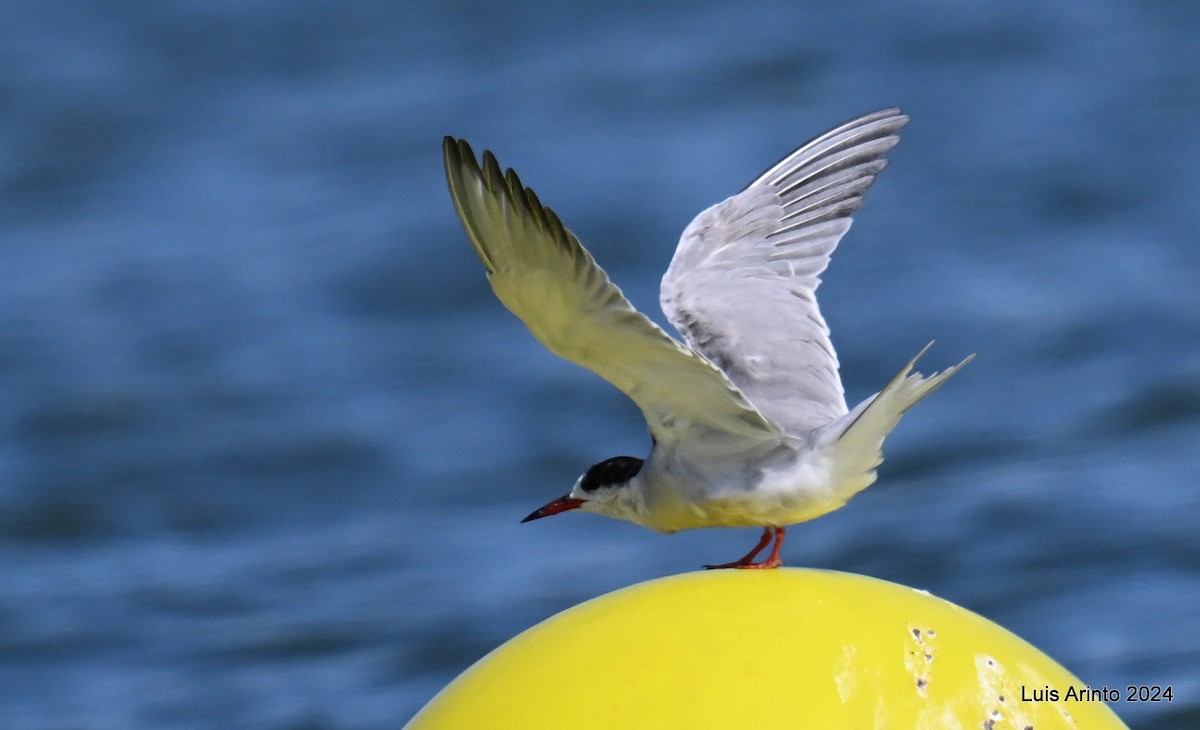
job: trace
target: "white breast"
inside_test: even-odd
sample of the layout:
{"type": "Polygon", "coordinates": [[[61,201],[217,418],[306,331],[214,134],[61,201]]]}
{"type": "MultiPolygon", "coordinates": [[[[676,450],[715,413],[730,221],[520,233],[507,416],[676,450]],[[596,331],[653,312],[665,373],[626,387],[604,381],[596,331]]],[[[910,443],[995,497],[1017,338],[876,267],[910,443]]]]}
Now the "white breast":
{"type": "Polygon", "coordinates": [[[642,524],[663,532],[703,527],[787,525],[809,520],[840,507],[847,499],[866,485],[840,485],[832,483],[833,466],[825,451],[815,452],[797,443],[787,443],[753,454],[742,454],[741,458],[685,460],[656,452],[648,462],[642,489],[645,509],[642,524]]]}

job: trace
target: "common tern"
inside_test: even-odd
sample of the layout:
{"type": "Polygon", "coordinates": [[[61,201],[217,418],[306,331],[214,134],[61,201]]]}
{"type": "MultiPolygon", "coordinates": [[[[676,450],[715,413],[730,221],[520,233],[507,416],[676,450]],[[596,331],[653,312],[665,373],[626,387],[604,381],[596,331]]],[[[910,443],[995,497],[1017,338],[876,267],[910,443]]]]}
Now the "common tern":
{"type": "Polygon", "coordinates": [[[660,302],[665,315],[683,337],[679,342],[635,309],[575,237],[510,168],[503,173],[491,151],[485,151],[480,165],[467,141],[446,137],[443,144],[446,174],[453,203],[497,297],[549,351],[595,372],[632,398],[644,415],[654,445],[646,459],[622,455],[596,463],[578,478],[570,493],[534,511],[523,522],[577,509],[630,521],[664,533],[711,526],[754,526],[764,528],[760,541],[741,559],[707,568],[777,568],[786,527],[831,512],[875,481],[885,439],[905,411],[939,387],[974,356],[928,378],[912,369],[928,344],[882,390],[848,410],[839,373],[839,363],[815,297],[820,276],[872,183],[888,162],[883,157],[898,141],[897,133],[909,120],[898,108],[863,115],[812,140],[777,163],[739,193],[699,214],[685,229],[661,285],[660,302]],[[773,539],[769,558],[753,562],[773,539]]]}

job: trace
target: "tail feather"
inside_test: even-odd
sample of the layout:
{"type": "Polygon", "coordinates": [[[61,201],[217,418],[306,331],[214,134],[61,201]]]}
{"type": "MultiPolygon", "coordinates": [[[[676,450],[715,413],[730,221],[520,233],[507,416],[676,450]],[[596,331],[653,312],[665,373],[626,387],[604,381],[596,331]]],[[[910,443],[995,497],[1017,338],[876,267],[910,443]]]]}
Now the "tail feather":
{"type": "Polygon", "coordinates": [[[974,358],[972,354],[956,365],[927,377],[912,371],[918,359],[933,345],[931,341],[878,393],[866,399],[845,416],[832,423],[819,435],[819,443],[829,449],[834,473],[832,482],[837,489],[848,489],[847,497],[873,483],[876,477],[875,470],[882,461],[882,445],[887,435],[893,430],[904,413],[939,387],[951,376],[974,358]]]}

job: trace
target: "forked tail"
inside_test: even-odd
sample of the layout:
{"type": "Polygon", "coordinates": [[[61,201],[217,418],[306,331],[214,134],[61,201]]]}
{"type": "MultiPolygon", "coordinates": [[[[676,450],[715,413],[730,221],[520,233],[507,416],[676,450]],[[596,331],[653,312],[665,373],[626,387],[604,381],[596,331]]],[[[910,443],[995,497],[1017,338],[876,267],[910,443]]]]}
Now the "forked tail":
{"type": "Polygon", "coordinates": [[[830,449],[833,471],[833,483],[838,489],[848,489],[847,497],[873,483],[876,476],[875,470],[882,461],[882,445],[887,435],[894,429],[901,417],[907,410],[933,392],[975,356],[969,356],[955,366],[927,377],[913,371],[916,361],[933,345],[931,341],[878,393],[865,400],[846,415],[829,425],[820,435],[819,444],[830,449]]]}

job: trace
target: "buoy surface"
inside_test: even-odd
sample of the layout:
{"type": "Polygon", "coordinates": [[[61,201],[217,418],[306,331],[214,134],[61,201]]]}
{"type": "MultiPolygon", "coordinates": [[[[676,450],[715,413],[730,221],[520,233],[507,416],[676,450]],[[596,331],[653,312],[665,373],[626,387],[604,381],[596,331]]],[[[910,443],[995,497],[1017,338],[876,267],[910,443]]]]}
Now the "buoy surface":
{"type": "Polygon", "coordinates": [[[899,728],[1025,730],[1125,728],[1104,702],[1063,699],[1069,689],[1087,687],[1048,656],[1005,629],[958,606],[912,588],[852,574],[785,567],[775,570],[698,572],[657,579],[610,593],[568,609],[525,631],[478,661],[439,693],[409,722],[408,730],[439,730],[453,728],[593,729],[606,728],[899,728]]]}

